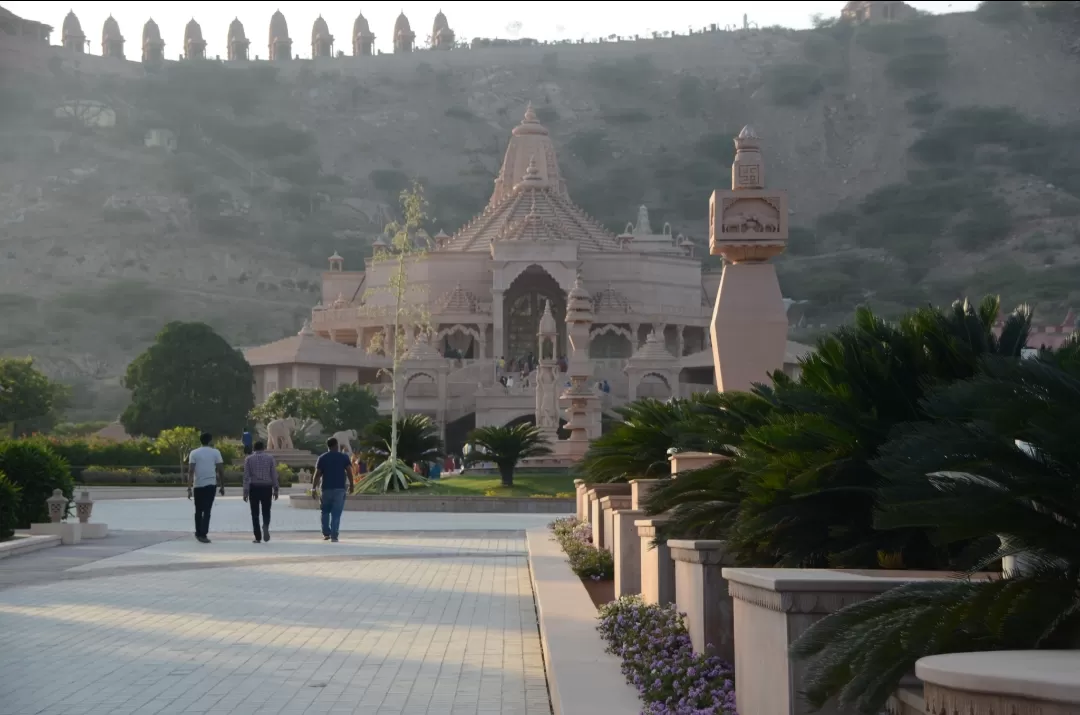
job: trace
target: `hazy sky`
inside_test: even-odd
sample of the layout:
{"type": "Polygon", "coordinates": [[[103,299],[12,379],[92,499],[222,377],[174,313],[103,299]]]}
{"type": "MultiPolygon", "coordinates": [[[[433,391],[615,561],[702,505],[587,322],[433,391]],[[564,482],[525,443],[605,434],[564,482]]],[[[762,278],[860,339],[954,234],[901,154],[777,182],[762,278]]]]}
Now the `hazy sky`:
{"type": "MultiPolygon", "coordinates": [[[[689,26],[742,24],[744,12],[758,26],[779,25],[798,28],[809,27],[811,14],[837,15],[845,3],[812,1],[796,2],[554,2],[414,2],[410,0],[391,2],[337,2],[318,0],[307,2],[140,2],[115,0],[103,2],[51,1],[5,1],[3,6],[20,16],[53,25],[52,44],[60,44],[60,28],[69,9],[74,10],[91,44],[90,53],[101,54],[101,26],[110,13],[117,19],[126,41],[125,54],[130,58],[139,58],[143,23],[152,16],[160,28],[167,58],[176,59],[181,55],[184,26],[193,16],[201,25],[209,57],[224,56],[228,23],[238,16],[251,43],[250,56],[267,57],[269,16],[280,8],[288,23],[295,56],[310,57],[310,32],[315,18],[321,13],[335,38],[335,49],[351,54],[351,27],[358,13],[363,12],[376,36],[376,49],[389,52],[393,25],[399,12],[404,10],[421,45],[428,37],[435,14],[441,9],[460,39],[479,37],[530,37],[542,40],[593,38],[613,34],[630,35],[669,30],[685,33],[689,26]]],[[[909,3],[931,13],[972,10],[978,2],[923,1],[909,3]]]]}

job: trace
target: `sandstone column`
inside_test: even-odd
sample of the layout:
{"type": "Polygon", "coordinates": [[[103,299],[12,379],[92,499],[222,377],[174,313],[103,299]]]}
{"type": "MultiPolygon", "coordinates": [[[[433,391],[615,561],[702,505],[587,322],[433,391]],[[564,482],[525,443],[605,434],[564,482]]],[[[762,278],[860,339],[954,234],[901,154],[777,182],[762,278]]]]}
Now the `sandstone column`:
{"type": "Polygon", "coordinates": [[[630,595],[635,595],[641,593],[641,540],[638,535],[636,521],[645,518],[645,511],[624,508],[613,512],[613,545],[615,598],[630,595]]]}
{"type": "Polygon", "coordinates": [[[785,355],[788,323],[775,269],[768,260],[784,251],[788,237],[788,213],[786,191],[766,190],[759,138],[748,125],[735,140],[736,154],[732,169],[732,188],[728,191],[715,190],[710,201],[710,254],[724,256],[725,263],[712,317],[711,334],[717,390],[747,391],[754,383],[766,381],[768,373],[782,368],[785,355]]]}
{"type": "Polygon", "coordinates": [[[663,522],[663,517],[654,517],[634,521],[640,542],[639,546],[641,562],[640,568],[641,594],[644,603],[664,605],[675,601],[675,566],[667,543],[652,544],[657,534],[657,526],[663,522]]]}

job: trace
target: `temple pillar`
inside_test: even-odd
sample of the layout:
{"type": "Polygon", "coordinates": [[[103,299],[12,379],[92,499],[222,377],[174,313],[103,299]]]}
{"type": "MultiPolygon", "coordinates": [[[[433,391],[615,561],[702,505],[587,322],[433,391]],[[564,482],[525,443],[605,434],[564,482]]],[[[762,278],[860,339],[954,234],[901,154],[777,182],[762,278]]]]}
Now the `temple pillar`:
{"type": "Polygon", "coordinates": [[[676,328],[676,357],[679,358],[683,357],[685,344],[684,333],[685,325],[678,325],[676,328]]]}
{"type": "Polygon", "coordinates": [[[493,358],[497,359],[504,356],[506,347],[504,341],[504,290],[492,290],[493,301],[492,306],[493,332],[493,358]]]}
{"type": "Polygon", "coordinates": [[[760,140],[750,127],[745,127],[735,140],[736,154],[732,169],[732,188],[728,191],[714,191],[710,200],[710,254],[723,256],[726,260],[714,307],[710,331],[717,388],[721,391],[749,391],[754,383],[767,382],[769,373],[783,368],[787,336],[787,318],[774,266],[767,261],[784,250],[788,236],[787,196],[785,192],[765,189],[763,165],[759,149],[760,140]]]}

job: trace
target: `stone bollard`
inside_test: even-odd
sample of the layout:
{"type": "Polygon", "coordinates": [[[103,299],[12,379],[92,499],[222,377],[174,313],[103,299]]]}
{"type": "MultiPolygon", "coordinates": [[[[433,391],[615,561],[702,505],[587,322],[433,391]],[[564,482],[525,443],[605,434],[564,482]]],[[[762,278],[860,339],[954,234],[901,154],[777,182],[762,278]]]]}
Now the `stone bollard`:
{"type": "Polygon", "coordinates": [[[629,509],[619,509],[613,513],[613,545],[615,597],[641,594],[641,543],[635,522],[645,517],[645,513],[641,510],[629,509]]]}
{"type": "Polygon", "coordinates": [[[728,592],[727,582],[722,573],[726,559],[726,542],[717,540],[669,540],[668,545],[675,563],[675,600],[678,610],[686,614],[686,623],[695,652],[705,653],[708,646],[712,646],[712,653],[733,664],[735,653],[733,612],[732,599],[728,592]]]}
{"type": "Polygon", "coordinates": [[[675,567],[669,547],[666,543],[656,545],[652,543],[657,534],[657,526],[664,521],[664,517],[652,517],[634,521],[639,540],[641,596],[645,603],[663,605],[675,602],[675,567]]]}
{"type": "Polygon", "coordinates": [[[46,499],[50,521],[52,523],[59,523],[66,517],[67,507],[70,502],[60,489],[54,489],[52,496],[46,499]]]}
{"type": "Polygon", "coordinates": [[[596,542],[598,546],[614,554],[615,525],[614,518],[614,512],[620,509],[629,509],[631,505],[630,495],[609,495],[601,498],[599,503],[602,512],[603,528],[601,539],[596,542]]]}
{"type": "Polygon", "coordinates": [[[639,510],[643,508],[642,503],[651,491],[658,486],[669,482],[669,479],[637,479],[629,481],[631,488],[632,504],[631,508],[635,510],[639,510]]]}

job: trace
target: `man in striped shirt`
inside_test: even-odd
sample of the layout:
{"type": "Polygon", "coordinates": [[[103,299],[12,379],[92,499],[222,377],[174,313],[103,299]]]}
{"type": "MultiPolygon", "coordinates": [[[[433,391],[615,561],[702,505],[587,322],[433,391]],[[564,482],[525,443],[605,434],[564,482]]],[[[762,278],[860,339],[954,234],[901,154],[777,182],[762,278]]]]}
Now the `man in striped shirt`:
{"type": "Polygon", "coordinates": [[[273,456],[265,452],[265,444],[262,440],[254,442],[252,454],[246,457],[244,464],[243,489],[243,499],[250,504],[255,544],[270,540],[269,528],[272,500],[277,500],[279,493],[279,482],[276,461],[273,456]],[[260,528],[259,512],[261,507],[262,527],[260,528]]]}

